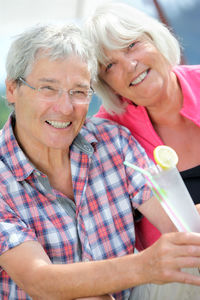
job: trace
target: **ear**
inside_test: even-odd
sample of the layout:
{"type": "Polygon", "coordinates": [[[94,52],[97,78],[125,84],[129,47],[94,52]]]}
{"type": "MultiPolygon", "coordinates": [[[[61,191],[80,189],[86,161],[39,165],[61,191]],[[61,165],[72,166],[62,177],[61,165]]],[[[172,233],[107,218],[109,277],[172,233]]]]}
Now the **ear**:
{"type": "Polygon", "coordinates": [[[5,79],[7,80],[5,81],[6,87],[6,97],[8,102],[11,103],[15,103],[16,99],[16,95],[18,91],[18,86],[16,81],[12,80],[5,79]]]}

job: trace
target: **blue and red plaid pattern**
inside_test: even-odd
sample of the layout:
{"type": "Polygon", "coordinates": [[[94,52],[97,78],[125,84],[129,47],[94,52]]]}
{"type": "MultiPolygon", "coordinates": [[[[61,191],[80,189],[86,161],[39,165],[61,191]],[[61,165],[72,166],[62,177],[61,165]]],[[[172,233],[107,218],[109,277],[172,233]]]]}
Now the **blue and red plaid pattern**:
{"type": "MultiPolygon", "coordinates": [[[[45,179],[46,175],[38,171],[29,161],[17,143],[12,128],[12,117],[7,122],[0,136],[0,254],[28,240],[39,241],[54,264],[70,263],[82,260],[97,260],[111,258],[133,253],[135,240],[134,224],[132,207],[137,207],[152,196],[152,194],[143,177],[132,169],[122,165],[125,159],[143,168],[149,168],[151,164],[144,151],[125,128],[117,126],[109,121],[98,119],[88,120],[81,131],[82,138],[80,143],[79,135],[73,144],[70,151],[72,175],[76,208],[76,213],[75,217],[68,215],[65,210],[56,200],[56,193],[52,191],[47,192],[41,182],[41,178],[45,179]],[[89,156],[85,150],[88,146],[92,147],[93,153],[89,156]],[[85,143],[81,142],[84,138],[85,143]]],[[[0,274],[0,289],[1,299],[31,299],[28,295],[17,287],[4,270],[0,274]]],[[[130,291],[126,290],[116,295],[117,299],[128,299],[130,291]]]]}

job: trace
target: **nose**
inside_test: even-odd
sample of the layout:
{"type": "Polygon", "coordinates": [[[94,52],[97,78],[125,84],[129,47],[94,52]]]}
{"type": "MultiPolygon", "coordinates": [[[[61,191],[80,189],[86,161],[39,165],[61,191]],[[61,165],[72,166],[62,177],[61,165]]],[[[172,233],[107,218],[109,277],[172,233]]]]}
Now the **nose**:
{"type": "Polygon", "coordinates": [[[63,92],[60,96],[56,102],[54,106],[54,110],[57,111],[61,112],[66,115],[70,114],[71,113],[72,113],[74,108],[69,95],[67,92],[63,92]]]}
{"type": "Polygon", "coordinates": [[[123,60],[123,66],[125,71],[128,72],[134,72],[136,69],[137,65],[137,61],[133,59],[129,59],[128,57],[124,57],[123,60]]]}

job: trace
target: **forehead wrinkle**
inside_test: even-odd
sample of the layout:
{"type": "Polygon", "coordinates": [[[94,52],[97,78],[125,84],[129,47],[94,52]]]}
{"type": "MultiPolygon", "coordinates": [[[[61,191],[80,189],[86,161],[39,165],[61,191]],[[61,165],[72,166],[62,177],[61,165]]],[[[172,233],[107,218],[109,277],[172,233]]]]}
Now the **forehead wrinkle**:
{"type": "Polygon", "coordinates": [[[47,78],[43,77],[45,78],[39,78],[38,80],[42,82],[56,83],[60,82],[59,81],[53,78],[47,78]]]}

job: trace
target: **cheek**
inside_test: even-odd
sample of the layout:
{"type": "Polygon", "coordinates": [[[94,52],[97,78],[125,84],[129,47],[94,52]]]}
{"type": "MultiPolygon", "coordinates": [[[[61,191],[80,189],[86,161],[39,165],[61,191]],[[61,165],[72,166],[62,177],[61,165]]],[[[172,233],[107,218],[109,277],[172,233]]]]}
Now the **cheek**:
{"type": "Polygon", "coordinates": [[[120,81],[121,81],[120,70],[116,70],[116,66],[114,66],[112,70],[109,70],[106,74],[104,71],[100,72],[99,77],[103,83],[104,81],[108,86],[112,87],[117,86],[120,81]]]}
{"type": "Polygon", "coordinates": [[[32,125],[38,123],[38,121],[40,122],[44,117],[49,109],[49,104],[45,103],[46,102],[37,101],[37,99],[31,99],[33,98],[26,99],[28,98],[24,98],[19,100],[19,102],[15,104],[15,110],[17,115],[21,118],[32,124],[32,125]]]}
{"type": "Polygon", "coordinates": [[[121,78],[120,74],[119,76],[117,75],[118,76],[114,75],[109,75],[108,77],[104,79],[104,82],[111,88],[112,92],[118,92],[120,88],[123,84],[123,78],[121,78]]]}
{"type": "Polygon", "coordinates": [[[86,116],[88,111],[89,105],[83,105],[77,104],[79,105],[74,105],[74,109],[76,117],[77,120],[81,122],[83,120],[85,120],[86,116]]]}
{"type": "Polygon", "coordinates": [[[81,113],[82,117],[82,119],[85,119],[89,108],[89,105],[84,105],[86,106],[82,109],[81,113]]]}

